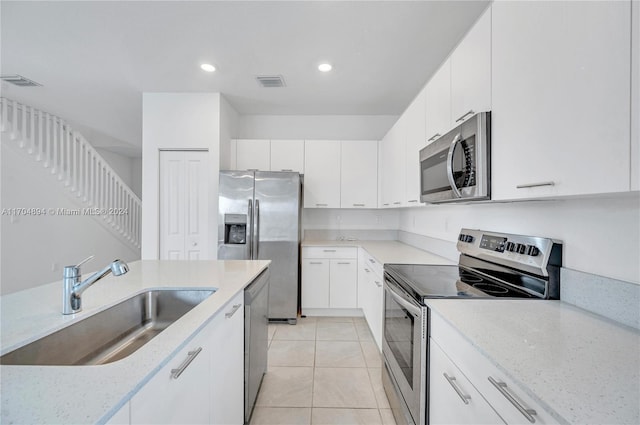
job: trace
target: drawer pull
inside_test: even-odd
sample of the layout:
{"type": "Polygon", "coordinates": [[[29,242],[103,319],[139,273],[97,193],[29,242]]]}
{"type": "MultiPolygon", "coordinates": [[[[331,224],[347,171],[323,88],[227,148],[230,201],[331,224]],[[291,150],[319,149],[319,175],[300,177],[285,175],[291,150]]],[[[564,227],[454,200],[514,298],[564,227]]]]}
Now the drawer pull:
{"type": "Polygon", "coordinates": [[[247,171],[253,171],[255,172],[260,170],[256,168],[255,168],[248,168],[247,171]]]}
{"type": "Polygon", "coordinates": [[[290,172],[294,170],[290,169],[281,169],[281,171],[286,172],[290,172]]]}
{"type": "Polygon", "coordinates": [[[527,184],[517,185],[516,188],[519,189],[526,188],[530,188],[546,186],[555,186],[555,182],[551,181],[547,181],[549,182],[544,182],[527,184]]]}
{"type": "Polygon", "coordinates": [[[184,362],[176,369],[171,369],[171,373],[170,378],[173,379],[178,379],[183,372],[198,355],[202,351],[202,347],[198,347],[196,350],[188,352],[188,355],[184,362]]]}
{"type": "Polygon", "coordinates": [[[353,206],[356,207],[363,207],[366,205],[362,203],[354,203],[353,206]]]}
{"type": "Polygon", "coordinates": [[[471,398],[469,395],[464,394],[460,388],[459,389],[455,382],[457,378],[448,376],[445,372],[443,375],[448,382],[465,404],[468,405],[471,398]]]}
{"type": "Polygon", "coordinates": [[[231,318],[242,305],[243,304],[235,304],[229,312],[225,313],[225,318],[231,318]]]}
{"type": "Polygon", "coordinates": [[[334,249],[324,249],[323,252],[336,252],[336,250],[334,249]]]}
{"type": "Polygon", "coordinates": [[[512,405],[531,423],[535,423],[535,419],[532,415],[536,415],[536,411],[533,409],[527,408],[524,406],[517,400],[514,397],[507,389],[507,384],[503,382],[499,382],[490,376],[489,375],[488,379],[491,383],[512,405]]]}
{"type": "Polygon", "coordinates": [[[434,134],[431,138],[430,137],[427,141],[429,142],[432,141],[436,138],[441,136],[441,134],[439,133],[434,134]]]}
{"type": "Polygon", "coordinates": [[[402,203],[398,201],[399,202],[393,202],[394,205],[399,205],[402,203]]]}
{"type": "Polygon", "coordinates": [[[382,286],[381,282],[377,281],[374,281],[376,285],[378,288],[382,287],[382,286]]]}
{"type": "Polygon", "coordinates": [[[419,201],[417,200],[408,200],[408,203],[416,203],[419,201]]]}
{"type": "Polygon", "coordinates": [[[309,262],[309,264],[314,265],[321,265],[324,263],[322,262],[315,262],[311,261],[313,262],[309,262]]]}
{"type": "Polygon", "coordinates": [[[456,120],[455,122],[459,122],[462,121],[468,116],[475,113],[474,112],[473,110],[472,110],[470,110],[457,119],[456,120]]]}
{"type": "Polygon", "coordinates": [[[369,261],[373,264],[375,264],[375,260],[374,260],[370,258],[369,257],[369,261]]]}
{"type": "Polygon", "coordinates": [[[366,273],[370,273],[370,270],[366,268],[364,268],[364,269],[366,273]]]}
{"type": "Polygon", "coordinates": [[[324,203],[316,203],[315,205],[319,207],[325,207],[329,205],[325,203],[324,203]]]}
{"type": "Polygon", "coordinates": [[[387,203],[383,203],[383,206],[388,206],[391,204],[387,203]]]}
{"type": "Polygon", "coordinates": [[[352,263],[348,262],[337,262],[338,265],[349,265],[352,263]]]}

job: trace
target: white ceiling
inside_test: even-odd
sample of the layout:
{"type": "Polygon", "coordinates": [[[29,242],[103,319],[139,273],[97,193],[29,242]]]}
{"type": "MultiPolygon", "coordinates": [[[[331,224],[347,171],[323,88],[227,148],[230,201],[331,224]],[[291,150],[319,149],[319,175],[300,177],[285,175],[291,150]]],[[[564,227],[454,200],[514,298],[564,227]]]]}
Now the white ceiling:
{"type": "Polygon", "coordinates": [[[399,115],[489,3],[482,1],[147,1],[22,2],[1,1],[1,74],[21,74],[43,85],[35,88],[21,88],[2,82],[2,95],[39,107],[64,118],[86,133],[92,133],[133,155],[141,149],[141,93],[146,92],[222,92],[240,114],[299,115],[399,115]],[[255,75],[284,75],[287,87],[266,89],[258,86],[255,75]],[[333,63],[334,71],[325,74],[318,71],[316,66],[323,61],[333,63]],[[201,62],[213,63],[218,70],[211,74],[200,71],[201,62]]]}

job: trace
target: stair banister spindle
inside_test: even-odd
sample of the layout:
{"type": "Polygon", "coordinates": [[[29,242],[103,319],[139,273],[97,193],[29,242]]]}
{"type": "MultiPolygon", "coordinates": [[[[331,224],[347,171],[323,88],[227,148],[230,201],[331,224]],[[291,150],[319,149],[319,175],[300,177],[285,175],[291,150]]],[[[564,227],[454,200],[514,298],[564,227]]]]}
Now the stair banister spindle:
{"type": "Polygon", "coordinates": [[[27,108],[23,106],[21,109],[22,109],[21,116],[21,130],[22,136],[19,143],[20,148],[24,148],[25,144],[25,140],[28,136],[27,135],[27,108]]]}
{"type": "Polygon", "coordinates": [[[29,109],[30,113],[29,115],[30,133],[30,146],[28,150],[28,154],[33,154],[35,151],[35,141],[36,143],[35,136],[36,138],[35,129],[35,122],[36,122],[34,109],[32,105],[29,109]]]}
{"type": "Polygon", "coordinates": [[[56,170],[56,166],[58,155],[57,148],[58,150],[58,140],[57,121],[55,117],[51,117],[51,129],[52,137],[51,135],[52,143],[52,169],[50,173],[55,174],[56,170]]]}
{"type": "Polygon", "coordinates": [[[65,167],[66,177],[65,186],[70,186],[71,182],[71,144],[69,130],[65,125],[64,131],[65,149],[66,159],[65,163],[65,167]]]}
{"type": "Polygon", "coordinates": [[[38,153],[36,158],[38,161],[42,160],[43,152],[43,112],[39,110],[37,111],[38,129],[38,153]]]}
{"type": "Polygon", "coordinates": [[[0,130],[4,132],[7,127],[8,123],[8,110],[7,112],[8,104],[7,106],[8,101],[4,98],[1,98],[0,101],[1,116],[0,123],[0,130]]]}
{"type": "Polygon", "coordinates": [[[18,104],[15,100],[11,103],[13,103],[12,116],[12,132],[11,137],[14,138],[18,136],[18,104]]]}
{"type": "Polygon", "coordinates": [[[45,130],[45,141],[44,158],[44,162],[43,167],[48,168],[50,164],[51,152],[51,129],[50,131],[51,121],[50,114],[46,112],[44,126],[45,130]]]}

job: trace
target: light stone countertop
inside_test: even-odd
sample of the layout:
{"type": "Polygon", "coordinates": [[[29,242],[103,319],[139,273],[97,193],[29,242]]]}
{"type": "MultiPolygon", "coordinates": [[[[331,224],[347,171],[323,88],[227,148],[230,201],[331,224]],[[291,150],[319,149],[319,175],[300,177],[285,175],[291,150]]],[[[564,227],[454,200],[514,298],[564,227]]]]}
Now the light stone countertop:
{"type": "Polygon", "coordinates": [[[504,300],[434,300],[427,301],[433,314],[438,314],[454,327],[484,355],[561,423],[584,424],[640,424],[640,332],[560,301],[504,300]]]}
{"type": "Polygon", "coordinates": [[[362,247],[371,255],[382,264],[391,264],[395,263],[404,264],[424,264],[455,265],[457,263],[440,256],[433,253],[416,248],[398,241],[382,241],[360,240],[351,241],[319,240],[309,240],[305,239],[302,243],[302,247],[310,247],[317,246],[324,247],[328,246],[345,247],[362,247]]]}
{"type": "Polygon", "coordinates": [[[0,366],[1,412],[0,422],[4,424],[104,423],[115,413],[159,370],[203,328],[229,301],[249,284],[269,265],[270,261],[137,261],[130,264],[130,272],[120,277],[109,276],[96,283],[83,294],[83,312],[64,317],[61,313],[62,282],[59,281],[0,297],[1,336],[0,343],[3,354],[102,310],[145,290],[156,288],[211,288],[217,291],[131,355],[123,359],[109,364],[96,366],[0,366]]]}

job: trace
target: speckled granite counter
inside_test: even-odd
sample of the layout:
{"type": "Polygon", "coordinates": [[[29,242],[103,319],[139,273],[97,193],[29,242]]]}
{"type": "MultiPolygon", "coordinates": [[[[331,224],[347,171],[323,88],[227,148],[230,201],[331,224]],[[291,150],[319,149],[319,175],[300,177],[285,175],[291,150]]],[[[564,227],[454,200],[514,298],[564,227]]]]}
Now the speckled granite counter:
{"type": "Polygon", "coordinates": [[[240,291],[244,288],[269,265],[269,261],[138,261],[130,264],[130,272],[120,277],[108,277],[97,283],[83,294],[83,311],[71,316],[61,315],[61,282],[56,282],[1,297],[1,354],[5,353],[100,311],[146,289],[155,288],[211,288],[217,291],[129,357],[113,363],[97,366],[0,366],[1,382],[1,423],[6,424],[103,423],[116,412],[162,367],[240,291]]]}
{"type": "Polygon", "coordinates": [[[559,301],[499,300],[429,300],[432,314],[438,314],[454,327],[483,354],[551,414],[561,423],[584,424],[640,424],[640,332],[559,301]]]}
{"type": "Polygon", "coordinates": [[[452,265],[456,263],[438,255],[425,251],[397,241],[370,241],[366,240],[346,241],[316,240],[305,240],[301,243],[303,247],[308,246],[345,246],[362,247],[381,263],[426,264],[435,264],[452,265]]]}

